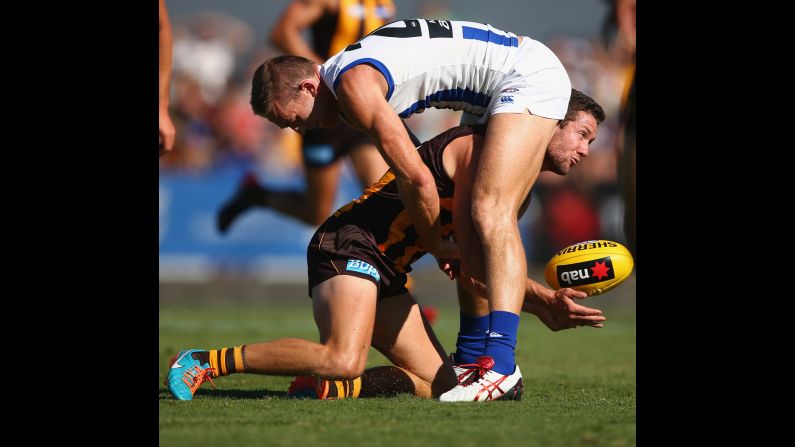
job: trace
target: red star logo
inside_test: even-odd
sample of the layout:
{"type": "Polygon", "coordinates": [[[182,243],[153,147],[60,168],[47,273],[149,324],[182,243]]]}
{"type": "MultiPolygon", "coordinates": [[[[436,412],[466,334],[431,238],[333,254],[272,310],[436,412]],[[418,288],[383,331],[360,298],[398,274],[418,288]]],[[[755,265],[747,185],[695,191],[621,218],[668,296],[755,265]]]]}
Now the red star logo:
{"type": "Polygon", "coordinates": [[[593,275],[600,279],[601,281],[602,277],[604,277],[608,276],[608,275],[607,271],[611,269],[605,265],[606,261],[601,263],[600,262],[596,262],[594,267],[589,268],[593,271],[593,275]]]}

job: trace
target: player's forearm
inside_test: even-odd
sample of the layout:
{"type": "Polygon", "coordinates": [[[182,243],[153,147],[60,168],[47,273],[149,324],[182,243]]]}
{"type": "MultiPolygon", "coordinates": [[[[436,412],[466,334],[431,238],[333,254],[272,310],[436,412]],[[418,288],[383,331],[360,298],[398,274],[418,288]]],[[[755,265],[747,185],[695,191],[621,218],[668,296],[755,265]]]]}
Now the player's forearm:
{"type": "Polygon", "coordinates": [[[159,32],[159,105],[160,109],[168,109],[170,101],[170,82],[172,70],[172,32],[170,22],[164,2],[160,2],[160,9],[159,32]]]}
{"type": "MultiPolygon", "coordinates": [[[[548,289],[536,282],[528,278],[526,283],[526,287],[524,299],[522,306],[522,311],[536,315],[538,315],[540,310],[548,308],[551,303],[550,299],[554,299],[554,292],[548,289]]],[[[487,295],[487,290],[482,277],[471,276],[462,272],[458,279],[460,284],[472,293],[485,298],[487,295]]]]}
{"type": "Polygon", "coordinates": [[[398,186],[401,199],[417,233],[420,245],[427,251],[431,251],[441,238],[441,228],[439,220],[439,199],[434,182],[415,182],[408,179],[397,178],[398,186]]]}
{"type": "Polygon", "coordinates": [[[389,120],[376,120],[375,128],[376,134],[375,142],[382,150],[385,159],[395,174],[401,199],[418,235],[419,243],[428,251],[432,250],[441,240],[441,228],[439,220],[440,210],[440,204],[435,182],[428,167],[424,164],[422,160],[399,119],[394,118],[389,120]]]}
{"type": "Polygon", "coordinates": [[[353,125],[368,133],[386,162],[395,174],[401,198],[418,235],[419,243],[427,250],[436,255],[459,257],[444,246],[441,238],[439,198],[434,179],[408,135],[403,123],[385,99],[388,86],[382,74],[374,68],[364,63],[352,68],[339,78],[337,93],[340,109],[353,125]],[[435,251],[448,251],[441,254],[435,251]]]}

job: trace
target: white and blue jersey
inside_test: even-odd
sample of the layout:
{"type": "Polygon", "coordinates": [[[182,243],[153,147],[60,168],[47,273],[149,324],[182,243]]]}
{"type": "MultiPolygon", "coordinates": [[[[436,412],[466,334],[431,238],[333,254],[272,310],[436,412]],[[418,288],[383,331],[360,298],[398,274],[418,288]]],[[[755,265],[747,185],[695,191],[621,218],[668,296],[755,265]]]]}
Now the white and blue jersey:
{"type": "Polygon", "coordinates": [[[321,78],[335,95],[341,75],[351,68],[360,64],[369,64],[380,71],[388,84],[386,100],[399,116],[404,118],[432,107],[465,111],[462,123],[484,123],[495,113],[523,113],[525,108],[534,114],[555,119],[563,119],[567,110],[571,86],[568,76],[558,58],[542,44],[527,37],[520,38],[515,34],[497,29],[487,24],[462,21],[413,19],[394,22],[380,28],[333,56],[320,67],[321,78]]]}

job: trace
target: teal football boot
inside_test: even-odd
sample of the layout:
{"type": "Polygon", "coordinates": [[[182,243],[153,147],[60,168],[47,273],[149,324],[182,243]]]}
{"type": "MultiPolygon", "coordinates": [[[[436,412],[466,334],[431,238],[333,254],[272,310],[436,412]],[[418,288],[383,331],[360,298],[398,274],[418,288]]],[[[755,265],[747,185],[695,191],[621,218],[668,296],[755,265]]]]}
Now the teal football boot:
{"type": "Polygon", "coordinates": [[[165,383],[172,395],[178,400],[193,400],[193,395],[204,382],[209,380],[215,388],[212,376],[215,372],[208,363],[201,363],[196,353],[203,352],[205,350],[192,349],[182,351],[171,359],[169,373],[165,383]]]}

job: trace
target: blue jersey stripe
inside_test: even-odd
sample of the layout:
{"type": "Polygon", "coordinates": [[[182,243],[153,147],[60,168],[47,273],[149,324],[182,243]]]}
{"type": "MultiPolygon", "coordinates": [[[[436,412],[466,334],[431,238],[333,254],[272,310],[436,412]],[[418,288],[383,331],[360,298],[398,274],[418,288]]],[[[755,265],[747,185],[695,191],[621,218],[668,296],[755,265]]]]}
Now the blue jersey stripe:
{"type": "Polygon", "coordinates": [[[405,118],[418,111],[432,106],[432,103],[445,102],[462,102],[477,106],[486,107],[492,98],[482,93],[477,93],[472,90],[458,88],[456,89],[442,90],[429,95],[423,100],[418,101],[398,114],[401,118],[405,118]]]}
{"type": "Polygon", "coordinates": [[[355,66],[365,63],[371,64],[380,71],[385,78],[388,84],[388,91],[386,96],[386,100],[389,101],[394,91],[394,84],[393,79],[389,71],[384,64],[377,60],[372,58],[362,58],[354,61],[345,66],[337,75],[334,81],[333,86],[335,93],[343,73],[355,66]]]}
{"type": "Polygon", "coordinates": [[[518,37],[511,37],[503,35],[487,30],[470,27],[466,26],[462,26],[463,36],[464,39],[470,39],[499,44],[505,46],[518,47],[518,37]]]}

